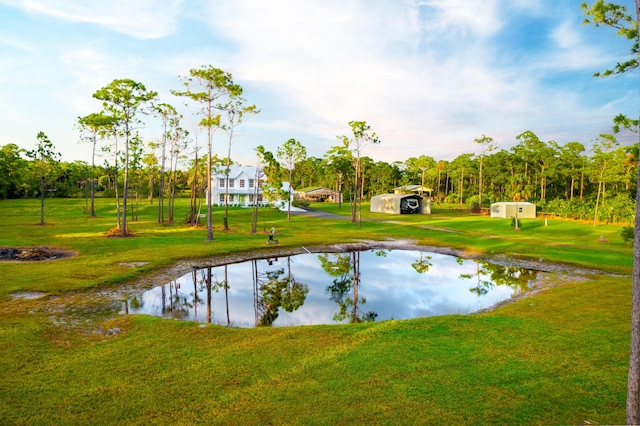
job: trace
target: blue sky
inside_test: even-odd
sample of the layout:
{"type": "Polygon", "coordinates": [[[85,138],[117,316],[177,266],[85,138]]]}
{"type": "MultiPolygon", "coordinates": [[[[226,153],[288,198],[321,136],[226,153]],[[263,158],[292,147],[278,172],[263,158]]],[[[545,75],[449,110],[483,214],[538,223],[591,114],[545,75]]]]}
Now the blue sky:
{"type": "MultiPolygon", "coordinates": [[[[196,107],[187,107],[169,91],[179,89],[189,69],[209,65],[231,72],[248,100],[262,110],[239,128],[232,150],[232,158],[248,166],[255,163],[254,148],[260,144],[273,151],[291,137],[305,145],[309,156],[323,156],[341,134],[349,134],[348,121],[365,120],[378,135],[382,144],[365,148],[365,153],[375,160],[391,162],[424,155],[448,161],[465,152],[480,152],[473,139],[489,135],[505,150],[516,144],[515,136],[530,129],[543,141],[581,142],[587,146],[601,133],[611,133],[612,118],[621,112],[636,117],[640,109],[638,73],[598,80],[591,76],[628,57],[630,44],[610,29],[585,26],[579,0],[232,0],[0,0],[0,145],[11,143],[33,149],[38,131],[45,131],[65,161],[90,161],[91,145],[79,143],[75,125],[77,117],[100,111],[101,105],[91,94],[117,78],[130,78],[159,93],[161,100],[177,106],[185,116],[185,126],[202,146],[206,135],[197,129],[196,107]]],[[[152,117],[145,117],[146,127],[140,131],[146,142],[160,139],[159,123],[152,117]]],[[[222,156],[226,151],[226,136],[217,134],[213,150],[222,156]]],[[[635,138],[628,134],[619,137],[622,144],[632,144],[635,138]]],[[[633,0],[618,0],[633,12],[633,0]]]]}

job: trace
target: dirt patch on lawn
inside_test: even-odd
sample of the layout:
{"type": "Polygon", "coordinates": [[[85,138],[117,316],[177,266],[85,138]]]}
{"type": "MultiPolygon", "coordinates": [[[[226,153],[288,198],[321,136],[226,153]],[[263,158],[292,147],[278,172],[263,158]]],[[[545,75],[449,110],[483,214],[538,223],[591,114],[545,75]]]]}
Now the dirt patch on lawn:
{"type": "Polygon", "coordinates": [[[40,247],[0,247],[0,261],[21,261],[25,262],[36,261],[50,261],[73,257],[77,256],[77,252],[59,248],[42,246],[40,247]]]}

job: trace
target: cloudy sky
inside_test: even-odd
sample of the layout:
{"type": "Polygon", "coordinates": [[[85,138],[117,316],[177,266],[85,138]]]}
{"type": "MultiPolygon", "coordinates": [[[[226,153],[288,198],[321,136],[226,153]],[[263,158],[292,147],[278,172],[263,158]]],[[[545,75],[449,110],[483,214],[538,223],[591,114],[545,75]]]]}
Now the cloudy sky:
{"type": "MultiPolygon", "coordinates": [[[[159,93],[161,100],[179,107],[185,118],[185,126],[202,146],[206,133],[197,130],[196,108],[184,106],[184,101],[171,95],[191,68],[209,65],[228,71],[243,88],[246,99],[262,110],[238,130],[231,156],[246,165],[255,163],[254,147],[261,145],[272,151],[290,138],[298,139],[312,156],[323,156],[341,134],[349,134],[348,121],[366,121],[378,135],[382,144],[368,147],[365,153],[376,160],[391,162],[422,155],[449,160],[465,152],[480,152],[473,140],[487,134],[506,150],[515,144],[517,135],[529,129],[545,141],[579,141],[587,146],[601,133],[610,133],[612,118],[622,112],[636,117],[640,108],[637,73],[603,80],[591,76],[628,57],[630,45],[609,29],[584,26],[580,0],[47,0],[0,0],[0,145],[11,143],[33,149],[38,131],[44,131],[67,161],[90,161],[90,145],[78,143],[77,117],[100,111],[101,105],[91,94],[115,79],[130,78],[159,93]]],[[[160,132],[157,120],[145,116],[146,128],[141,131],[146,141],[159,140],[160,132]]],[[[222,155],[226,150],[226,139],[218,135],[213,149],[222,155]]],[[[633,11],[633,0],[617,0],[633,11]]],[[[629,145],[633,137],[626,135],[620,140],[629,145]]]]}

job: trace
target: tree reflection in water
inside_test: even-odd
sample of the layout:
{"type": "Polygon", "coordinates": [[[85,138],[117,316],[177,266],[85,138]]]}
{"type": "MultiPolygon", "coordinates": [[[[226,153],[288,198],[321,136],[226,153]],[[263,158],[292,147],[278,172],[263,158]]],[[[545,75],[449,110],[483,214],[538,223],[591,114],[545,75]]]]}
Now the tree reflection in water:
{"type": "Polygon", "coordinates": [[[423,256],[423,252],[420,252],[420,258],[411,264],[414,270],[420,274],[423,274],[429,271],[429,269],[432,265],[431,261],[432,257],[430,256],[423,256]]]}
{"type": "MultiPolygon", "coordinates": [[[[334,313],[333,318],[336,321],[343,321],[347,318],[351,323],[375,321],[378,314],[372,311],[364,312],[358,307],[366,303],[366,299],[359,296],[360,278],[360,258],[361,252],[352,252],[348,253],[326,254],[318,255],[323,270],[331,276],[336,277],[331,285],[326,288],[327,293],[329,293],[330,300],[338,305],[338,312],[334,313]]],[[[377,251],[373,251],[378,256],[386,256],[386,252],[382,250],[377,251]]]]}
{"type": "Polygon", "coordinates": [[[489,307],[529,288],[538,277],[538,272],[514,266],[503,266],[477,260],[467,260],[436,253],[398,250],[369,250],[361,252],[321,253],[297,255],[290,257],[252,260],[235,264],[194,268],[182,277],[135,296],[125,302],[123,313],[139,313],[232,326],[326,324],[338,322],[356,322],[395,318],[399,319],[455,313],[468,313],[489,307]]]}
{"type": "MultiPolygon", "coordinates": [[[[501,265],[478,260],[474,260],[476,266],[476,270],[474,274],[460,274],[459,278],[463,279],[476,280],[476,286],[469,289],[470,292],[475,293],[480,296],[485,295],[496,286],[507,286],[513,289],[515,294],[529,290],[531,282],[537,279],[538,272],[534,270],[518,267],[501,265]]],[[[456,257],[456,262],[461,265],[467,260],[456,257]]]]}
{"type": "Polygon", "coordinates": [[[257,260],[252,261],[252,273],[254,280],[254,302],[255,324],[259,326],[270,326],[277,318],[280,307],[287,312],[293,312],[303,305],[309,290],[307,286],[296,281],[291,272],[291,258],[287,256],[287,273],[286,277],[284,267],[274,271],[268,271],[264,273],[259,273],[257,260]]]}

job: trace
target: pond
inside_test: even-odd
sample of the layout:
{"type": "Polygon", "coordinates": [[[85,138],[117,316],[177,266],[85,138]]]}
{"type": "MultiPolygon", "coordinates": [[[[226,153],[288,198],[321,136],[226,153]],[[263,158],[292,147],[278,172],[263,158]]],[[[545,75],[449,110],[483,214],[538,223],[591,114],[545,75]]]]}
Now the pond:
{"type": "Polygon", "coordinates": [[[265,259],[256,259],[238,263],[197,269],[173,281],[160,285],[129,299],[125,304],[123,312],[148,315],[241,327],[252,327],[258,325],[288,326],[293,325],[328,324],[423,317],[439,315],[472,313],[495,305],[531,288],[538,277],[539,271],[434,253],[405,250],[368,250],[339,253],[313,253],[265,259]]]}

